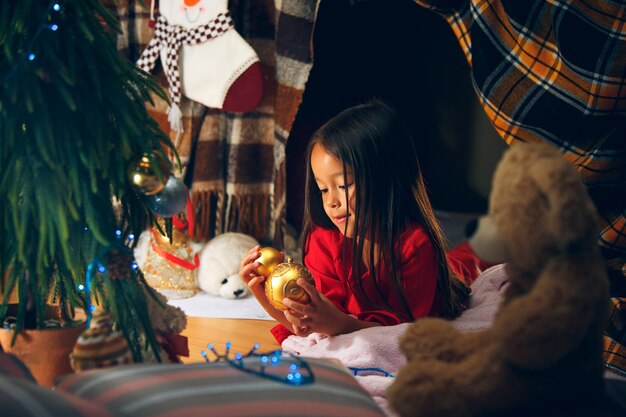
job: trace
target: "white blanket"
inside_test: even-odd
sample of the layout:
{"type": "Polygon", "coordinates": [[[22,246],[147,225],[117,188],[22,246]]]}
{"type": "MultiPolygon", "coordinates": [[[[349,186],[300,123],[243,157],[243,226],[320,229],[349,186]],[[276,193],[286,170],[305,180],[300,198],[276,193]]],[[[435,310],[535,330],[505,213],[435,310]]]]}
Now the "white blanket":
{"type": "MultiPolygon", "coordinates": [[[[339,359],[346,367],[361,368],[379,368],[394,375],[405,364],[406,360],[399,350],[398,341],[411,323],[405,323],[393,326],[367,328],[356,332],[330,337],[317,333],[313,333],[306,337],[291,336],[284,340],[282,346],[283,350],[304,357],[339,359]]],[[[475,331],[489,327],[500,302],[503,293],[508,283],[508,278],[504,270],[504,265],[498,265],[484,271],[471,286],[472,292],[469,309],[451,323],[460,331],[475,331]]],[[[393,379],[382,375],[356,375],[357,379],[364,388],[378,403],[389,416],[393,415],[387,406],[385,391],[393,379]]]]}

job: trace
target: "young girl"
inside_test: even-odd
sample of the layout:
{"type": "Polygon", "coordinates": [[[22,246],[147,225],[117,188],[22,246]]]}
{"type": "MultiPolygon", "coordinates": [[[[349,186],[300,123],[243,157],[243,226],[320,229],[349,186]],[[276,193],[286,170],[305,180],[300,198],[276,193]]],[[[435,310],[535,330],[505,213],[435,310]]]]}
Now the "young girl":
{"type": "Polygon", "coordinates": [[[321,127],[313,136],[308,148],[304,221],[302,233],[304,265],[311,271],[316,287],[301,279],[297,281],[310,295],[310,303],[306,305],[285,299],[286,311],[277,310],[266,299],[263,287],[264,278],[255,271],[258,266],[259,246],[252,248],[242,261],[240,275],[265,310],[281,324],[271,331],[279,342],[291,334],[304,336],[314,331],[332,336],[374,326],[393,325],[430,315],[454,318],[466,308],[470,291],[468,286],[477,276],[482,265],[466,243],[446,254],[444,241],[426,192],[412,136],[391,107],[380,101],[376,100],[345,110],[321,127]]]}

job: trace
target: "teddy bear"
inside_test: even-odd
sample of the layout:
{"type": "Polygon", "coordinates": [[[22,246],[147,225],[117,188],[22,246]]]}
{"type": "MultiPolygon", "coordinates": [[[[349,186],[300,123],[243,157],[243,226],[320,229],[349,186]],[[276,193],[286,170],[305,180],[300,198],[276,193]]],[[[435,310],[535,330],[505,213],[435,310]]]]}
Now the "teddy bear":
{"type": "Polygon", "coordinates": [[[492,239],[497,252],[493,257],[506,257],[504,268],[510,282],[490,326],[485,331],[459,332],[448,321],[441,318],[422,318],[411,324],[399,339],[399,348],[407,360],[386,392],[390,406],[400,417],[421,416],[427,417],[601,415],[603,391],[602,334],[608,318],[609,295],[607,274],[597,241],[599,229],[598,215],[576,168],[549,144],[518,143],[507,150],[495,170],[489,200],[488,212],[477,233],[481,233],[481,250],[489,247],[483,244],[492,239]]]}
{"type": "Polygon", "coordinates": [[[152,324],[160,348],[159,355],[159,360],[150,356],[151,351],[146,352],[143,362],[181,363],[181,356],[189,357],[189,352],[188,345],[186,336],[181,335],[187,324],[187,316],[181,308],[168,304],[166,297],[157,291],[150,291],[155,298],[152,298],[149,293],[146,296],[148,315],[152,324]]]}
{"type": "Polygon", "coordinates": [[[241,261],[251,248],[259,244],[255,238],[246,234],[234,232],[227,232],[218,235],[207,242],[202,248],[199,253],[198,285],[205,293],[229,299],[243,298],[250,294],[248,287],[238,274],[241,261]]]}

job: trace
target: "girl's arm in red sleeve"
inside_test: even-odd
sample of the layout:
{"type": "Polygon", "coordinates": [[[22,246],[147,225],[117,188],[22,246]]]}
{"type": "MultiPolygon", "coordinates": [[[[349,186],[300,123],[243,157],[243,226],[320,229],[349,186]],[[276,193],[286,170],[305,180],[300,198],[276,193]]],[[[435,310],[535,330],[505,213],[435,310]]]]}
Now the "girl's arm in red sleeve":
{"type": "Polygon", "coordinates": [[[463,280],[469,285],[473,283],[481,272],[495,265],[482,260],[477,256],[468,242],[463,242],[448,252],[447,257],[448,262],[453,271],[463,280]]]}
{"type": "MultiPolygon", "coordinates": [[[[438,270],[434,250],[423,229],[416,227],[404,233],[401,237],[399,271],[407,301],[414,319],[437,313],[435,304],[438,270]]],[[[365,311],[358,315],[359,319],[366,321],[376,321],[385,325],[394,325],[407,321],[398,314],[394,314],[387,311],[365,311]]],[[[385,295],[395,311],[404,311],[403,303],[389,286],[389,293],[385,295]]]]}
{"type": "Polygon", "coordinates": [[[346,295],[344,286],[341,278],[336,271],[335,260],[335,254],[341,250],[341,242],[338,236],[331,231],[318,228],[313,230],[308,239],[307,245],[307,252],[304,261],[305,265],[309,270],[313,277],[317,291],[323,294],[337,306],[341,311],[346,312],[346,295]]]}

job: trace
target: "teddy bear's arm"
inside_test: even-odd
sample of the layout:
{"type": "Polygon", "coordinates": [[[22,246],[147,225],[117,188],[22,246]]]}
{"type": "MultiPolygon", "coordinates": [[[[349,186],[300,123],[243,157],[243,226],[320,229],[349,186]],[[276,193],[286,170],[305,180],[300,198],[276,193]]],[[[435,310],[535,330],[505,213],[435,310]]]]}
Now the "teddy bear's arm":
{"type": "Polygon", "coordinates": [[[593,280],[580,279],[581,276],[593,276],[599,273],[592,265],[584,265],[573,260],[554,259],[549,262],[540,275],[535,286],[528,294],[512,300],[500,310],[492,328],[494,340],[501,345],[501,352],[505,359],[515,365],[526,368],[540,369],[552,366],[577,348],[598,316],[598,310],[602,308],[602,286],[591,285],[593,280]]]}
{"type": "Polygon", "coordinates": [[[480,339],[479,332],[467,333],[462,333],[452,326],[448,320],[437,318],[421,318],[409,326],[400,340],[400,346],[402,353],[406,356],[409,361],[414,360],[423,360],[434,359],[446,362],[456,362],[461,360],[473,351],[480,348],[480,339]],[[475,340],[479,342],[474,343],[475,340]]]}

